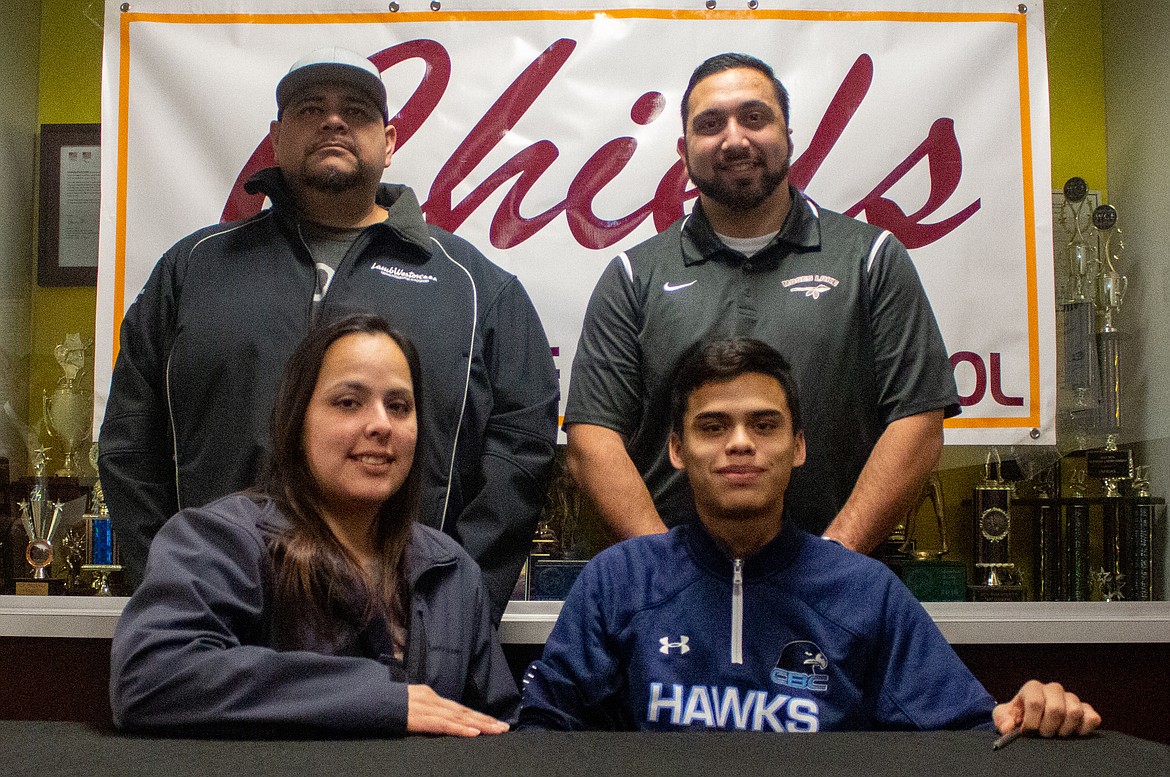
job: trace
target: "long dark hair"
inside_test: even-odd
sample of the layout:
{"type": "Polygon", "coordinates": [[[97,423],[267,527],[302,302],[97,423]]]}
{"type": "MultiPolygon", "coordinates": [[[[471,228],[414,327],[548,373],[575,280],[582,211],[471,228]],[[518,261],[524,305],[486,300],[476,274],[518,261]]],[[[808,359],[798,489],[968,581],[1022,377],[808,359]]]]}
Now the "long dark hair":
{"type": "Polygon", "coordinates": [[[314,327],[292,354],[286,367],[272,413],[269,459],[256,488],[260,498],[270,498],[288,519],[289,529],[270,543],[274,564],[274,601],[278,643],[291,647],[305,647],[304,638],[345,641],[345,629],[337,633],[336,613],[354,613],[363,626],[383,617],[397,640],[407,627],[405,551],[420,508],[420,456],[416,455],[403,485],[380,506],[375,527],[375,546],[379,561],[377,578],[368,582],[358,563],[334,535],[322,518],[320,489],[311,475],[302,439],[306,413],[328,348],[340,339],[350,334],[383,334],[391,338],[405,354],[412,378],[418,438],[422,439],[421,372],[418,354],[412,343],[380,317],[369,314],[356,314],[314,327]],[[368,589],[368,596],[355,599],[354,593],[368,589]],[[364,599],[356,614],[353,604],[364,599]]]}

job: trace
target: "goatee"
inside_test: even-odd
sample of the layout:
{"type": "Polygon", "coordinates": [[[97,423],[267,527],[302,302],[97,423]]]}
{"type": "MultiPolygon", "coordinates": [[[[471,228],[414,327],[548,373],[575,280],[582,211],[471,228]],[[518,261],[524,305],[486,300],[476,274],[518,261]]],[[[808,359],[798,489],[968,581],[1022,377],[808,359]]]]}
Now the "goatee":
{"type": "Polygon", "coordinates": [[[322,169],[314,169],[303,168],[300,178],[302,184],[307,188],[331,194],[338,194],[348,191],[361,183],[365,179],[364,171],[360,165],[349,171],[329,167],[322,169]]]}

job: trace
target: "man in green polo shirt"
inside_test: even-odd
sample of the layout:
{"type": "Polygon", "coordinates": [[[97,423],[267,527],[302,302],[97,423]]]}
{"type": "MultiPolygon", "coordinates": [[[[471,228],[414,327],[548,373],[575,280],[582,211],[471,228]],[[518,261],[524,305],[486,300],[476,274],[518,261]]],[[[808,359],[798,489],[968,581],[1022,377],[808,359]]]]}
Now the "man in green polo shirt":
{"type": "Polygon", "coordinates": [[[792,481],[788,500],[801,527],[866,553],[883,540],[917,496],[926,476],[936,466],[943,439],[943,417],[959,413],[955,382],[935,318],[906,249],[887,231],[818,207],[787,182],[792,146],[788,124],[788,95],[767,64],[744,54],[723,54],[707,60],[695,71],[682,101],[683,133],[677,148],[699,193],[695,210],[658,235],[620,255],[604,270],[590,301],[574,363],[565,418],[570,470],[619,538],[665,531],[662,516],[692,513],[687,485],[667,459],[669,384],[681,356],[694,342],[717,337],[754,337],[774,346],[790,360],[797,382],[806,387],[808,460],[792,481]]]}

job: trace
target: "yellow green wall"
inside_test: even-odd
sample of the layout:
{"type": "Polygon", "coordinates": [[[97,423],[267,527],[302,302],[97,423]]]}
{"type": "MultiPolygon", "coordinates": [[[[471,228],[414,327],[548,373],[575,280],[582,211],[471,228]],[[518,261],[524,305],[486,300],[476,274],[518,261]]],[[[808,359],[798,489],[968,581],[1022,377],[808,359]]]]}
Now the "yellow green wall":
{"type": "MultiPolygon", "coordinates": [[[[44,0],[42,4],[40,54],[39,99],[39,123],[100,123],[100,98],[102,31],[86,15],[86,10],[100,22],[102,3],[91,0],[44,0]]],[[[40,287],[34,284],[31,303],[30,330],[30,422],[40,421],[42,391],[54,387],[62,373],[52,355],[53,349],[68,333],[80,332],[84,340],[92,341],[95,329],[96,293],[93,287],[67,288],[40,287]]]]}
{"type": "Polygon", "coordinates": [[[1090,189],[1106,191],[1105,107],[1102,29],[1102,0],[1053,0],[1046,4],[1046,22],[1049,76],[1053,188],[1061,188],[1068,177],[1079,176],[1085,179],[1090,189]]]}

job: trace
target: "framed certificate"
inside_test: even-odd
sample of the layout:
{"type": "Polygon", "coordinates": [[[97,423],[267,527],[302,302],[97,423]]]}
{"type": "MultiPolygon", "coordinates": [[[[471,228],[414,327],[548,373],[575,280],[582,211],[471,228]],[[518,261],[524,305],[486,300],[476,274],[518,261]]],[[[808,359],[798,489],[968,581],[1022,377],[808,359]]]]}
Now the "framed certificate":
{"type": "Polygon", "coordinates": [[[40,130],[39,151],[38,284],[42,286],[96,286],[100,197],[100,124],[42,124],[40,130]]]}

